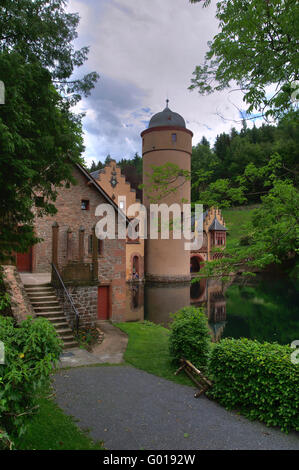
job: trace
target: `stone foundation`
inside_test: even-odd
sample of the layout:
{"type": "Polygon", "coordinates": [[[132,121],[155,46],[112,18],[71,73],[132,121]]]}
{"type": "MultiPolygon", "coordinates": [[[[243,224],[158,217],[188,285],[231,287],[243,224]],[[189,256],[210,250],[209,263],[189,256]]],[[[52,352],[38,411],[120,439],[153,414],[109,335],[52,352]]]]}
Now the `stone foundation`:
{"type": "Polygon", "coordinates": [[[147,282],[164,283],[180,283],[189,282],[191,279],[191,275],[183,275],[165,276],[149,274],[146,274],[146,280],[147,282]]]}
{"type": "MultiPolygon", "coordinates": [[[[91,286],[87,286],[67,285],[66,288],[71,296],[75,306],[78,311],[79,315],[79,327],[93,327],[96,325],[97,317],[97,307],[98,289],[97,285],[91,286]]],[[[54,288],[58,297],[64,312],[72,328],[75,328],[76,322],[75,314],[69,303],[66,299],[61,289],[54,288]]]]}

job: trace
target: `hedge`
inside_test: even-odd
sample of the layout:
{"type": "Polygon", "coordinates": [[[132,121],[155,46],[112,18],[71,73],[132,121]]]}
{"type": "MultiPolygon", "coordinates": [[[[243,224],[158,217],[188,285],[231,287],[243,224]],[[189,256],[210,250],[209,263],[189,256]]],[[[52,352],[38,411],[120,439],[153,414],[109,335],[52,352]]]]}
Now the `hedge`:
{"type": "Polygon", "coordinates": [[[179,361],[182,358],[189,360],[197,367],[203,370],[205,370],[211,348],[211,337],[207,317],[201,308],[191,307],[184,307],[172,316],[173,320],[170,327],[169,350],[172,357],[175,361],[179,361]]]}
{"type": "Polygon", "coordinates": [[[214,347],[209,360],[209,375],[213,382],[213,387],[208,394],[229,409],[237,409],[250,419],[263,421],[269,426],[278,426],[284,431],[295,430],[299,431],[299,365],[291,363],[291,355],[293,351],[290,347],[277,344],[261,343],[244,338],[239,340],[231,339],[224,339],[214,347]]]}

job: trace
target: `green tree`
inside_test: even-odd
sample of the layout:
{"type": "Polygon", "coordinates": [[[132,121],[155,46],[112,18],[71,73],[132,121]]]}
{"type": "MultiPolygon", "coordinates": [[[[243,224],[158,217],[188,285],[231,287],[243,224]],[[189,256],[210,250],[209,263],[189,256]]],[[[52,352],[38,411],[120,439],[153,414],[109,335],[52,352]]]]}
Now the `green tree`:
{"type": "Polygon", "coordinates": [[[292,183],[286,180],[282,181],[275,178],[272,189],[266,195],[261,198],[262,203],[259,208],[254,210],[251,220],[247,226],[247,238],[241,239],[240,243],[231,247],[223,252],[223,258],[207,263],[201,273],[202,276],[218,276],[222,277],[228,275],[232,272],[237,272],[246,268],[245,275],[253,272],[257,269],[263,269],[272,264],[281,264],[291,260],[296,261],[298,255],[299,217],[298,219],[299,207],[299,193],[292,183]]]}
{"type": "Polygon", "coordinates": [[[0,51],[17,51],[27,62],[38,59],[43,66],[49,70],[54,84],[63,93],[64,97],[72,104],[80,100],[81,93],[88,94],[99,77],[95,71],[85,75],[81,78],[70,79],[76,67],[82,66],[87,59],[89,48],[85,46],[77,51],[74,46],[74,41],[77,37],[77,29],[79,22],[79,13],[66,12],[67,0],[13,0],[2,0],[0,7],[0,51]]]}
{"type": "MultiPolygon", "coordinates": [[[[292,104],[299,92],[298,78],[299,62],[298,52],[299,34],[298,24],[299,20],[299,3],[295,0],[225,0],[217,2],[216,17],[219,21],[220,32],[213,38],[203,64],[196,67],[191,82],[190,90],[197,89],[202,94],[211,93],[216,90],[222,90],[236,83],[244,94],[243,100],[248,106],[248,113],[257,110],[266,116],[279,116],[292,108],[292,104]],[[270,97],[268,86],[275,85],[275,91],[270,97]]],[[[202,0],[190,0],[192,4],[202,0]]],[[[211,2],[206,1],[205,6],[211,2]]]]}
{"type": "Polygon", "coordinates": [[[105,167],[104,166],[102,162],[100,161],[99,160],[96,164],[93,160],[92,163],[89,169],[89,172],[93,172],[101,169],[105,167]]]}
{"type": "Polygon", "coordinates": [[[24,251],[37,240],[34,236],[33,223],[35,215],[55,212],[54,205],[57,187],[63,182],[67,184],[74,182],[71,177],[72,163],[79,161],[83,148],[81,120],[82,116],[73,114],[70,108],[81,99],[82,93],[88,95],[98,77],[97,73],[93,72],[80,78],[73,78],[74,68],[82,66],[87,58],[88,48],[75,49],[73,43],[77,36],[78,14],[66,12],[67,1],[63,0],[2,0],[0,7],[0,78],[5,84],[5,104],[0,106],[0,229],[1,259],[5,258],[14,251],[24,251]]]}
{"type": "Polygon", "coordinates": [[[6,103],[0,107],[0,233],[1,259],[16,251],[24,251],[31,244],[37,241],[34,235],[33,224],[35,214],[40,215],[56,212],[54,205],[57,188],[63,180],[65,184],[72,182],[72,162],[79,162],[83,148],[81,124],[69,111],[59,94],[53,86],[50,73],[37,61],[27,62],[20,54],[13,52],[1,52],[0,57],[0,64],[1,76],[6,85],[6,103]]]}

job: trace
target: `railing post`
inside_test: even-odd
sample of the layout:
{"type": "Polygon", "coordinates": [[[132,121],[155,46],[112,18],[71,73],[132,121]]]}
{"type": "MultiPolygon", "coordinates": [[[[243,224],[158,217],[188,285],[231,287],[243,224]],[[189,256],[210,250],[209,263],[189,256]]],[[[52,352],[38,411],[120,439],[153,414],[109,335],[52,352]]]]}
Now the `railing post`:
{"type": "Polygon", "coordinates": [[[58,240],[59,230],[59,226],[57,222],[53,222],[55,223],[52,226],[52,263],[56,266],[58,267],[58,240]]]}
{"type": "Polygon", "coordinates": [[[52,276],[53,278],[53,273],[57,281],[58,285],[60,285],[60,289],[61,288],[65,298],[70,307],[73,311],[75,315],[75,327],[77,331],[78,332],[80,320],[79,313],[74,304],[72,297],[67,290],[63,281],[55,264],[53,262],[52,264],[52,276]]]}
{"type": "Polygon", "coordinates": [[[83,226],[81,226],[79,230],[79,261],[82,262],[84,261],[84,238],[85,230],[83,226]]]}
{"type": "Polygon", "coordinates": [[[94,225],[92,229],[92,263],[93,279],[96,280],[98,279],[98,240],[96,236],[95,228],[96,226],[94,225]]]}

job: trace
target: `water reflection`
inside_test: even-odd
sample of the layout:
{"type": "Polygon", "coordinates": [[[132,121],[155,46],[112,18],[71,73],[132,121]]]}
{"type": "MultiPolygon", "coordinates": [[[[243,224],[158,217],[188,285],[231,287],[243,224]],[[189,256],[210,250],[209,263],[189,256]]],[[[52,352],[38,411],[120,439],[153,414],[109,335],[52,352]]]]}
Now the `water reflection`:
{"type": "Polygon", "coordinates": [[[168,328],[172,320],[171,314],[186,306],[191,305],[199,306],[203,307],[207,314],[211,330],[213,341],[218,341],[225,326],[226,314],[226,303],[221,282],[214,280],[203,280],[198,283],[170,284],[166,284],[151,283],[144,286],[141,282],[127,285],[127,310],[126,321],[141,321],[145,319],[164,326],[168,328]]]}
{"type": "Polygon", "coordinates": [[[141,321],[145,319],[169,328],[171,321],[171,314],[183,307],[190,305],[203,307],[207,315],[212,336],[212,340],[216,342],[222,337],[246,337],[263,341],[276,341],[283,345],[299,339],[298,287],[294,282],[284,279],[271,279],[257,278],[244,285],[244,281],[236,278],[227,283],[217,280],[210,279],[190,284],[145,284],[139,283],[128,285],[127,290],[127,321],[141,321]]]}
{"type": "Polygon", "coordinates": [[[144,318],[144,283],[131,283],[127,285],[126,298],[126,316],[125,321],[142,321],[144,318]]]}

